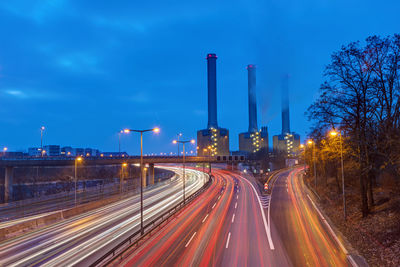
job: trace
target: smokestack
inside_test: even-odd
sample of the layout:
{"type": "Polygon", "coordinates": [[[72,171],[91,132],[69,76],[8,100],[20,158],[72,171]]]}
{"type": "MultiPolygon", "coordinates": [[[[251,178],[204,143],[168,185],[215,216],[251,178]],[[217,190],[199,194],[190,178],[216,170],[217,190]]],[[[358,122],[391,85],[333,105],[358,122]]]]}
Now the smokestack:
{"type": "Polygon", "coordinates": [[[216,54],[208,54],[207,57],[207,61],[208,83],[208,128],[218,128],[217,119],[217,105],[216,84],[216,62],[217,58],[216,54]]]}
{"type": "Polygon", "coordinates": [[[248,74],[248,95],[249,115],[249,127],[248,131],[250,132],[254,132],[258,131],[257,122],[257,113],[256,92],[256,66],[251,64],[247,66],[248,74]]]}
{"type": "Polygon", "coordinates": [[[288,83],[289,75],[285,75],[282,86],[282,135],[284,135],[290,133],[290,128],[289,109],[289,88],[288,83]]]}

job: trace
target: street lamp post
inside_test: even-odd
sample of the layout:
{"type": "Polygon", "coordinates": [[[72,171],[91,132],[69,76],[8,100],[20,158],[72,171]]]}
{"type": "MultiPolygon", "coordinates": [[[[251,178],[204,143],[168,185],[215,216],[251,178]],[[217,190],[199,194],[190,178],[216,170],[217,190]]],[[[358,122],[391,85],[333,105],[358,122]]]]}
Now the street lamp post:
{"type": "Polygon", "coordinates": [[[316,192],[317,190],[317,184],[316,167],[315,150],[315,144],[313,140],[309,140],[308,143],[308,144],[312,145],[312,156],[314,169],[314,173],[315,187],[316,192]]]}
{"type": "Polygon", "coordinates": [[[333,130],[333,131],[330,132],[331,136],[334,136],[339,135],[340,148],[341,162],[341,166],[342,184],[342,188],[343,202],[343,206],[344,220],[346,220],[346,202],[345,193],[344,174],[344,170],[343,151],[343,144],[342,135],[341,131],[337,132],[333,130]]]}
{"type": "Polygon", "coordinates": [[[119,133],[118,131],[118,146],[119,156],[121,156],[121,134],[123,133],[122,129],[119,133]]]}
{"type": "Polygon", "coordinates": [[[152,131],[153,132],[157,133],[161,130],[157,127],[156,128],[144,130],[138,130],[128,129],[124,129],[124,133],[135,132],[141,133],[140,134],[140,144],[141,148],[140,167],[140,197],[141,203],[140,207],[141,219],[141,224],[140,222],[141,228],[141,235],[145,234],[144,233],[143,220],[143,133],[152,131]]]}
{"type": "Polygon", "coordinates": [[[78,162],[81,162],[82,160],[82,156],[81,158],[80,156],[76,158],[75,161],[75,188],[74,199],[75,199],[74,201],[76,207],[77,204],[77,166],[78,162]]]}
{"type": "Polygon", "coordinates": [[[306,170],[306,146],[302,144],[300,144],[300,149],[303,149],[304,155],[304,173],[306,170]]]}
{"type": "Polygon", "coordinates": [[[124,178],[125,168],[129,165],[125,162],[124,162],[121,167],[120,182],[120,194],[122,194],[123,188],[122,186],[124,178]]]}
{"type": "Polygon", "coordinates": [[[186,143],[190,143],[194,144],[195,142],[195,140],[191,139],[193,140],[180,141],[182,140],[173,140],[173,143],[176,144],[182,144],[183,148],[183,202],[185,203],[185,171],[185,145],[186,143]]]}
{"type": "Polygon", "coordinates": [[[43,133],[45,129],[45,128],[43,125],[40,130],[41,132],[41,147],[40,152],[41,150],[41,155],[43,158],[43,133]]]}
{"type": "MultiPolygon", "coordinates": [[[[178,142],[177,151],[178,151],[177,155],[179,158],[180,154],[180,147],[178,142]]],[[[177,134],[177,141],[179,141],[179,140],[182,135],[182,133],[178,133],[180,134],[177,134]]]]}

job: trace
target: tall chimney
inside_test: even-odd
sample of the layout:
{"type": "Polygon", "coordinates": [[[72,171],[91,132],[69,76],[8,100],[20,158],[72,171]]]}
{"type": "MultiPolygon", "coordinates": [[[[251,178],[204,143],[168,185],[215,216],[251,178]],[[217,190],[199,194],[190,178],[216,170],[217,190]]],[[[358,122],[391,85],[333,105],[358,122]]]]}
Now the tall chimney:
{"type": "Polygon", "coordinates": [[[256,66],[251,64],[247,66],[248,74],[248,95],[249,115],[249,127],[248,131],[250,132],[254,132],[258,131],[257,122],[257,113],[256,92],[256,66]]]}
{"type": "Polygon", "coordinates": [[[290,133],[290,128],[289,109],[289,87],[288,83],[289,75],[285,75],[282,86],[282,135],[284,135],[290,133]]]}
{"type": "Polygon", "coordinates": [[[208,54],[207,57],[207,61],[208,83],[208,128],[218,128],[217,119],[217,105],[216,84],[216,62],[217,58],[216,54],[208,54]]]}

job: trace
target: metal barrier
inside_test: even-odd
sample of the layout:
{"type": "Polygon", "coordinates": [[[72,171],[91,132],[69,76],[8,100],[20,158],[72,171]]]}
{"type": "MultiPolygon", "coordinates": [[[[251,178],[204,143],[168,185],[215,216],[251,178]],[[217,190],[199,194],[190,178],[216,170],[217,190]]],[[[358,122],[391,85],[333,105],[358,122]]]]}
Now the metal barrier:
{"type": "Polygon", "coordinates": [[[98,259],[90,265],[91,267],[98,266],[105,266],[118,259],[123,260],[125,252],[135,246],[138,246],[140,241],[142,241],[146,236],[150,234],[184,207],[192,201],[204,191],[206,190],[211,183],[211,177],[209,177],[209,180],[197,191],[191,195],[185,201],[182,201],[172,208],[168,210],[158,217],[145,225],[144,228],[145,233],[140,236],[141,231],[140,229],[132,234],[127,238],[121,242],[111,250],[98,259]]]}

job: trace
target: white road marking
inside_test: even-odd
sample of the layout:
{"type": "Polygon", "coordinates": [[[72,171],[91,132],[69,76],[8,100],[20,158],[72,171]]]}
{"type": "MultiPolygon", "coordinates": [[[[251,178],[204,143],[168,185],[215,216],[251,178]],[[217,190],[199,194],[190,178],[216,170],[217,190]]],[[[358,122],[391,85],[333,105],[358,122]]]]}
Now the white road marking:
{"type": "MultiPolygon", "coordinates": [[[[271,250],[274,250],[274,247],[271,235],[270,226],[267,224],[263,207],[262,206],[260,199],[258,195],[257,191],[251,182],[250,182],[245,178],[244,177],[244,181],[246,181],[252,188],[256,196],[259,203],[259,206],[262,213],[262,217],[266,234],[267,234],[268,240],[270,247],[271,250]]],[[[268,220],[269,218],[269,212],[268,214],[268,220]]],[[[270,211],[270,209],[267,210],[270,211]]]]}
{"type": "Polygon", "coordinates": [[[229,232],[226,244],[226,248],[228,248],[230,239],[231,233],[229,232]]]}
{"type": "Polygon", "coordinates": [[[207,214],[202,221],[203,224],[207,218],[209,214],[207,214]]]}
{"type": "Polygon", "coordinates": [[[359,265],[354,261],[353,257],[350,254],[349,255],[347,250],[343,245],[333,230],[320,211],[314,202],[308,194],[307,195],[307,196],[318,213],[322,220],[328,228],[331,234],[339,245],[340,247],[346,255],[351,264],[355,267],[359,265]]]}
{"type": "Polygon", "coordinates": [[[238,196],[237,194],[237,198],[238,200],[238,196]]]}
{"type": "Polygon", "coordinates": [[[185,247],[189,247],[188,246],[196,234],[198,232],[194,232],[194,233],[185,246],[185,247]]]}
{"type": "Polygon", "coordinates": [[[232,221],[233,224],[235,218],[235,214],[233,214],[232,221]]]}
{"type": "Polygon", "coordinates": [[[216,205],[216,203],[214,203],[214,206],[213,204],[212,208],[213,210],[216,205]]]}
{"type": "Polygon", "coordinates": [[[288,193],[288,188],[287,191],[288,193]]]}
{"type": "Polygon", "coordinates": [[[218,201],[221,197],[221,194],[218,198],[218,201]]]}
{"type": "Polygon", "coordinates": [[[237,207],[237,201],[235,204],[235,210],[237,207]]]}

